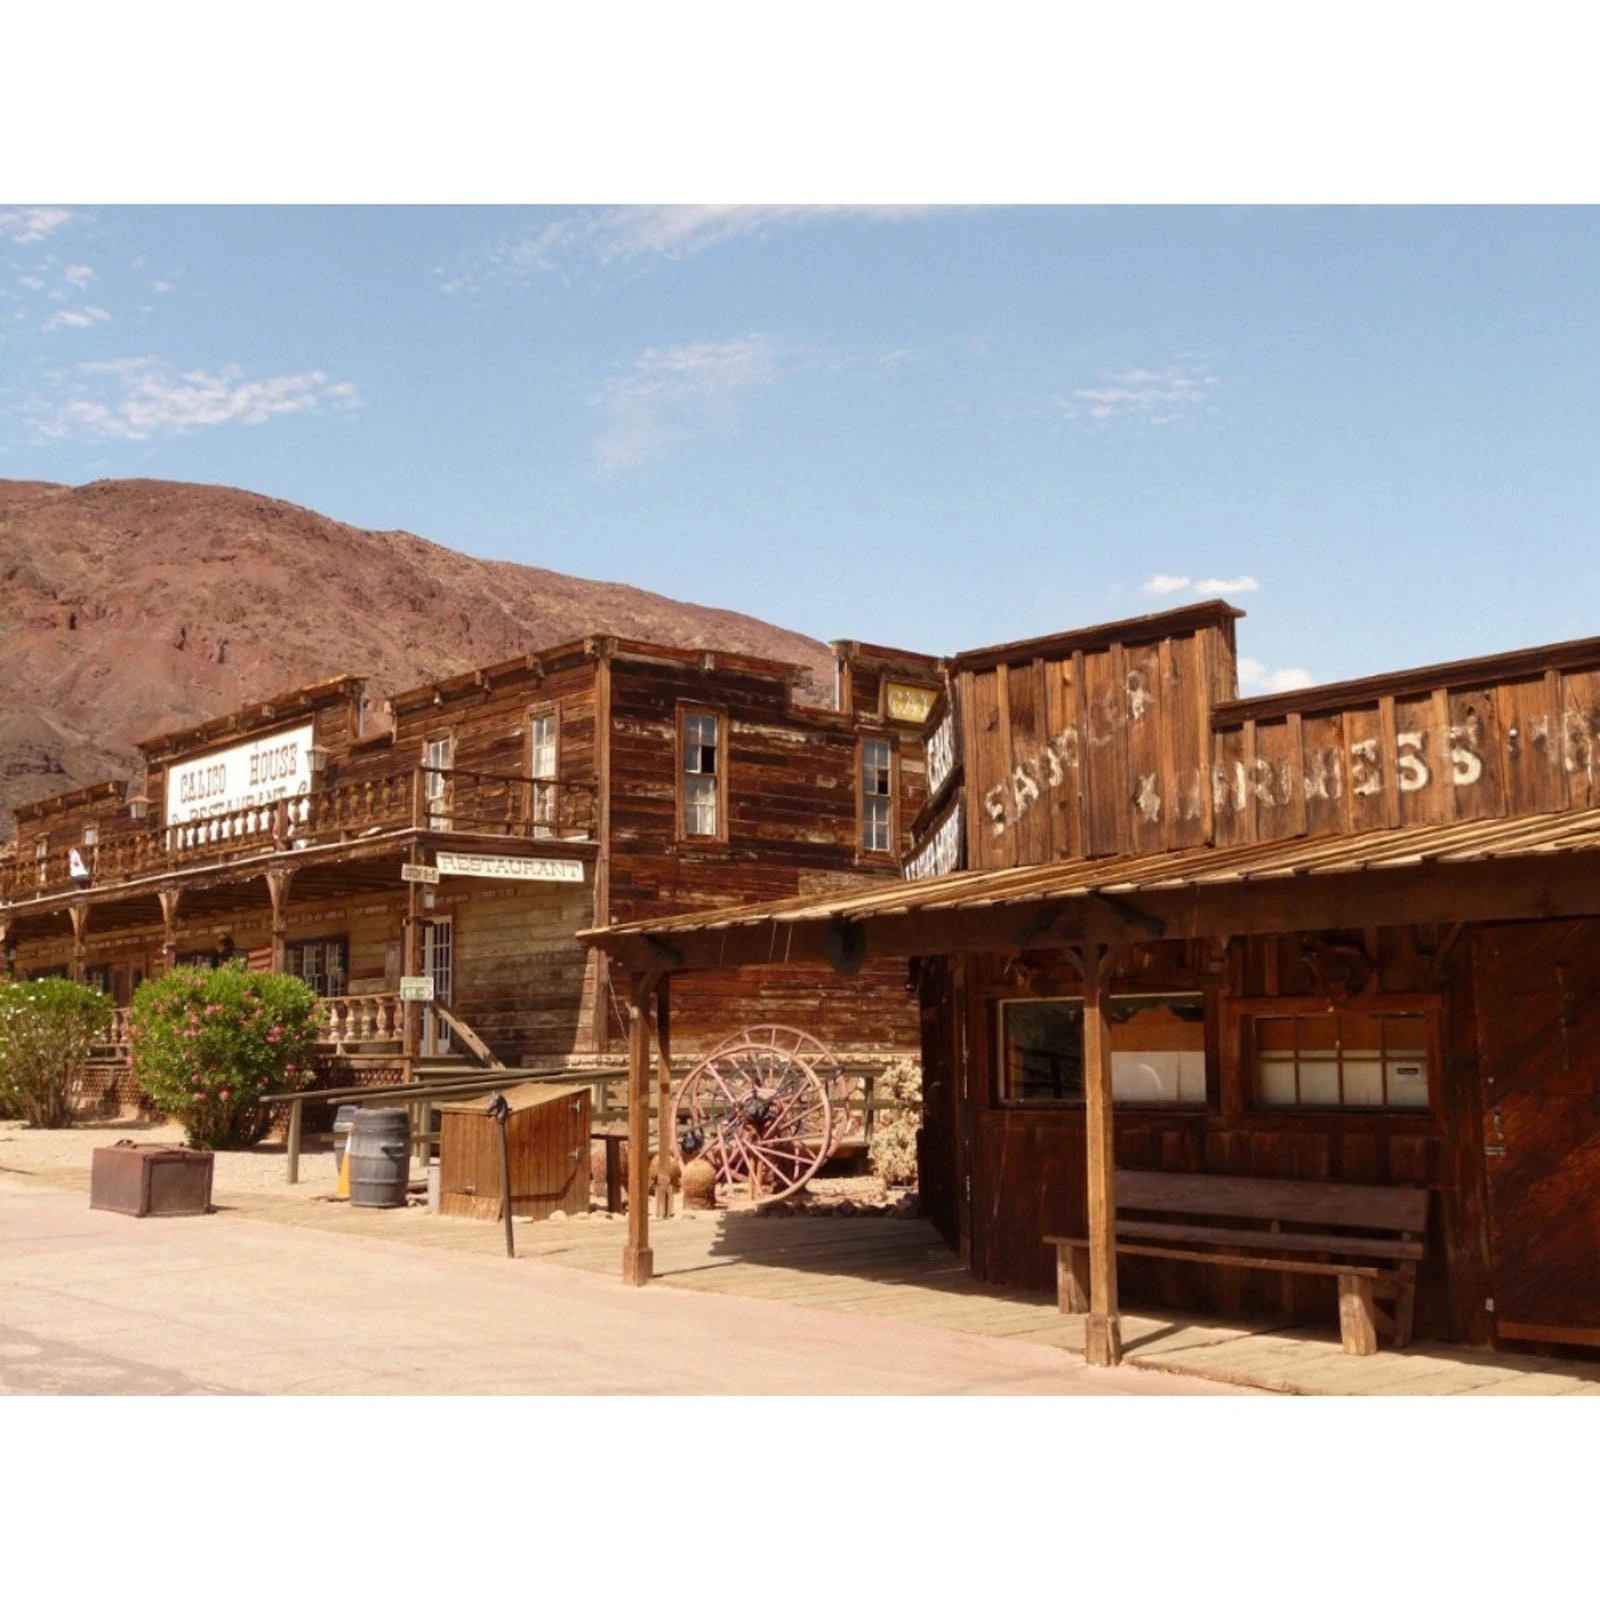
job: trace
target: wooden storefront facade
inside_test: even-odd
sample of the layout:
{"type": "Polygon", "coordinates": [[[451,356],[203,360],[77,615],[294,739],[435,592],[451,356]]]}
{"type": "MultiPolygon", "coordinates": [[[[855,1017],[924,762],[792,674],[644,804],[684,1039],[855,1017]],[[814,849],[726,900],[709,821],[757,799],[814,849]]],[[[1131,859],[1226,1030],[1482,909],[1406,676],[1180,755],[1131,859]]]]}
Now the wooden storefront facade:
{"type": "Polygon", "coordinates": [[[1085,1237],[1093,1248],[1102,1359],[1115,1359],[1118,1302],[1300,1322],[1337,1318],[1333,1278],[1112,1252],[1117,1170],[1423,1189],[1429,1206],[1415,1305],[1415,1336],[1478,1344],[1515,1340],[1600,1348],[1600,705],[1600,639],[1248,700],[1237,698],[1233,608],[1213,604],[954,657],[927,729],[928,801],[915,824],[903,884],[584,934],[645,986],[686,984],[701,966],[838,957],[908,960],[921,1007],[924,1107],[920,1178],[924,1207],[981,1279],[1046,1289],[1056,1280],[1051,1236],[1085,1237]]]}
{"type": "MultiPolygon", "coordinates": [[[[892,878],[925,795],[920,721],[938,683],[935,662],[859,644],[837,645],[837,709],[797,699],[798,669],[768,660],[595,636],[397,694],[382,731],[362,728],[362,680],[342,677],[143,744],[143,784],[108,783],[19,807],[17,840],[0,862],[0,939],[9,976],[74,975],[108,991],[122,1009],[141,980],[180,963],[242,958],[263,969],[296,971],[320,992],[327,1064],[357,1083],[404,1079],[424,1057],[484,1054],[515,1068],[619,1062],[627,1021],[603,957],[586,952],[573,935],[595,924],[892,878]],[[400,1001],[402,979],[432,978],[438,1007],[400,1001]]],[[[822,968],[731,984],[715,973],[684,993],[679,1032],[690,1051],[750,1017],[780,1015],[820,1034],[842,1062],[913,1055],[918,1022],[898,962],[872,967],[865,989],[822,968]]],[[[125,1042],[121,1009],[106,1071],[125,1042]]]]}

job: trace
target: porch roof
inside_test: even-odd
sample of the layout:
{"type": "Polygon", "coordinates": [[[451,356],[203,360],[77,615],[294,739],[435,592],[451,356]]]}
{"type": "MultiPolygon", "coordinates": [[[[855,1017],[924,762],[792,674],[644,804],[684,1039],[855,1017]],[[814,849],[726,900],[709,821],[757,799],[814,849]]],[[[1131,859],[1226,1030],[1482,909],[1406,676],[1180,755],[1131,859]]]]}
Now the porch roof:
{"type": "Polygon", "coordinates": [[[932,880],[883,882],[841,893],[801,897],[587,930],[578,936],[639,972],[822,959],[847,972],[868,956],[936,954],[968,949],[1225,935],[1315,928],[1600,914],[1600,808],[1580,811],[1486,819],[1166,853],[960,872],[932,880]]]}

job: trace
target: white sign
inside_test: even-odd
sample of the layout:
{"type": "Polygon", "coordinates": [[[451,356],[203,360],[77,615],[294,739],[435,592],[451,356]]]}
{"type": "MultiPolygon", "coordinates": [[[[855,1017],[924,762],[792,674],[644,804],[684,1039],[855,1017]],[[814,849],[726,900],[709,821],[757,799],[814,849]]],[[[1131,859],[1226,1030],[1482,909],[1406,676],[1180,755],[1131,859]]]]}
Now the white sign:
{"type": "Polygon", "coordinates": [[[313,744],[314,725],[309,722],[168,767],[166,774],[166,821],[169,828],[309,794],[311,781],[309,754],[313,744]]]}
{"type": "Polygon", "coordinates": [[[438,884],[441,876],[438,867],[409,863],[401,863],[401,881],[405,883],[438,884]]]}
{"type": "Polygon", "coordinates": [[[937,697],[937,690],[931,687],[891,682],[886,683],[886,713],[891,719],[920,723],[925,720],[937,697]]]}
{"type": "Polygon", "coordinates": [[[399,991],[401,1001],[412,1002],[430,1002],[435,999],[433,976],[419,976],[417,977],[401,977],[399,991]]]}
{"type": "Polygon", "coordinates": [[[912,881],[942,876],[959,870],[963,843],[963,804],[960,799],[915,855],[906,860],[903,870],[904,878],[912,881]]]}
{"type": "Polygon", "coordinates": [[[583,862],[577,860],[484,856],[439,852],[436,857],[438,871],[444,875],[481,877],[542,882],[584,882],[583,862]]]}
{"type": "Polygon", "coordinates": [[[943,788],[955,766],[954,712],[947,710],[945,716],[925,741],[925,753],[927,768],[927,778],[930,796],[936,796],[943,788]]]}

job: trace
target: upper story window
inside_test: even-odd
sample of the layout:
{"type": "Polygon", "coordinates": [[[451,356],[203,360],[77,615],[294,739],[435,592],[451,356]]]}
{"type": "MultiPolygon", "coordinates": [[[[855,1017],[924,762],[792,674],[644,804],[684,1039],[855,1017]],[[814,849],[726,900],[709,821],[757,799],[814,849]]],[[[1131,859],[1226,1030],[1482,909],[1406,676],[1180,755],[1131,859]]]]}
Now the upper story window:
{"type": "MultiPolygon", "coordinates": [[[[1113,995],[1106,1005],[1111,1055],[1112,1097],[1116,1103],[1202,1105],[1207,1101],[1204,1002],[1200,992],[1113,995]]],[[[1007,1103],[1081,1103],[1084,1097],[1083,1004],[1081,999],[1003,1001],[1000,1006],[1000,1098],[1007,1103]]]]}
{"type": "Polygon", "coordinates": [[[449,798],[449,774],[453,767],[453,738],[447,735],[427,742],[424,751],[424,784],[428,827],[438,831],[449,831],[451,826],[449,798]]]}
{"type": "Polygon", "coordinates": [[[41,836],[35,844],[35,858],[37,865],[37,881],[40,886],[44,886],[47,882],[48,870],[48,838],[41,836]]]}
{"type": "Polygon", "coordinates": [[[558,719],[554,710],[535,712],[530,719],[530,776],[534,783],[532,797],[532,817],[535,835],[548,835],[556,821],[556,779],[558,767],[558,719]]]}
{"type": "Polygon", "coordinates": [[[724,761],[725,720],[721,713],[679,706],[679,833],[682,838],[726,839],[726,791],[724,761]]]}
{"type": "Polygon", "coordinates": [[[860,745],[861,847],[864,853],[891,854],[894,847],[893,746],[889,739],[866,738],[860,745]]]}

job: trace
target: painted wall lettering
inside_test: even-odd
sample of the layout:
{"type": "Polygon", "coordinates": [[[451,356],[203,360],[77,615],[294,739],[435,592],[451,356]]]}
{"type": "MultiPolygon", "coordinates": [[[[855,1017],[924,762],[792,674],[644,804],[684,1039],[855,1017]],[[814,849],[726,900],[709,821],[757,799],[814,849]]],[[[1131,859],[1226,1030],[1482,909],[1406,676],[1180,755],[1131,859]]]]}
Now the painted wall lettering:
{"type": "Polygon", "coordinates": [[[1423,757],[1426,749],[1426,732],[1419,730],[1399,732],[1396,737],[1397,748],[1396,763],[1397,781],[1401,791],[1412,792],[1425,788],[1430,780],[1430,771],[1423,757]]]}

